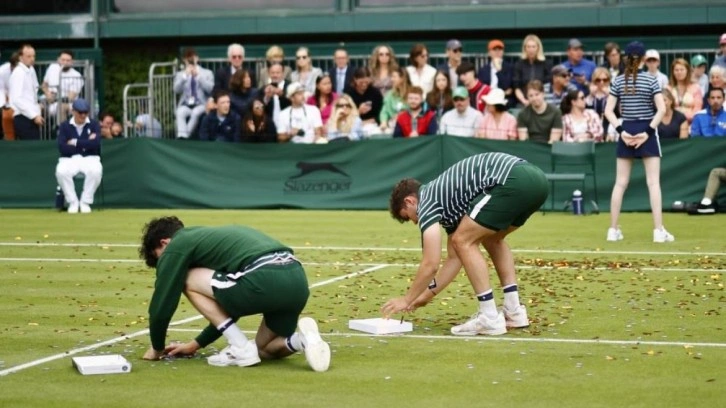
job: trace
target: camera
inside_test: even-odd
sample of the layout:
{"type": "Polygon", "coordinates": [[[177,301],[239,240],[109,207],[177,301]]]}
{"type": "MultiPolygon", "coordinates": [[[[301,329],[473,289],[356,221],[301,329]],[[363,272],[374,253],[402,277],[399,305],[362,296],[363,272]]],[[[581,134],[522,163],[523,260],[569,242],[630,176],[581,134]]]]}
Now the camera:
{"type": "Polygon", "coordinates": [[[274,87],[278,87],[278,83],[276,82],[271,82],[270,85],[274,87]]]}
{"type": "Polygon", "coordinates": [[[303,129],[299,129],[296,134],[296,136],[305,136],[305,131],[303,129]]]}

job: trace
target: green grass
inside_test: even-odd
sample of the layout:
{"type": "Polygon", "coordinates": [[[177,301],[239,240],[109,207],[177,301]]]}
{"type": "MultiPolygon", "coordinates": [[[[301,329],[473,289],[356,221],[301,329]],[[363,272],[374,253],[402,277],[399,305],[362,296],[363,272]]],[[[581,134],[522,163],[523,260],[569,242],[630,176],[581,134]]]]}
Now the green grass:
{"type": "MultiPolygon", "coordinates": [[[[525,227],[507,240],[515,251],[522,301],[527,304],[532,326],[497,337],[456,338],[448,334],[451,325],[463,322],[477,307],[464,275],[429,305],[406,318],[414,323],[415,332],[402,336],[369,336],[346,329],[349,318],[377,317],[380,306],[389,298],[403,294],[419,262],[419,236],[414,225],[398,225],[385,212],[261,211],[152,211],[110,210],[75,216],[48,211],[0,210],[0,371],[43,358],[145,330],[154,274],[137,260],[136,245],[142,224],[153,216],[175,213],[189,225],[246,224],[260,229],[294,247],[305,264],[313,290],[305,314],[315,317],[334,351],[331,369],[325,373],[311,373],[300,355],[246,369],[209,367],[203,359],[225,345],[222,339],[189,360],[150,362],[140,360],[149,343],[143,334],[80,354],[123,354],[134,364],[129,375],[81,376],[72,367],[68,356],[0,377],[0,407],[137,407],[180,406],[411,407],[474,406],[585,407],[719,406],[726,372],[725,294],[723,276],[726,265],[722,216],[698,217],[666,213],[666,225],[678,240],[668,244],[652,244],[650,214],[625,214],[621,221],[626,240],[616,243],[604,242],[608,215],[577,217],[566,214],[535,214],[525,227]],[[384,268],[332,283],[328,280],[378,265],[384,268]],[[48,246],[39,244],[109,244],[96,246],[48,246]]],[[[205,323],[202,319],[172,328],[168,340],[190,340],[205,323]]],[[[175,316],[175,321],[198,315],[184,299],[175,316]]],[[[257,316],[241,319],[243,329],[253,331],[260,322],[257,316]]]]}

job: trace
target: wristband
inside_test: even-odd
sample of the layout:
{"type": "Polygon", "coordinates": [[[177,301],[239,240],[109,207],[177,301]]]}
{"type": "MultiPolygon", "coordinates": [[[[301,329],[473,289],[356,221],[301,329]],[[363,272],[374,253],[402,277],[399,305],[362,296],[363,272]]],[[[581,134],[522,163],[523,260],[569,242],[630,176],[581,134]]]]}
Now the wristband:
{"type": "Polygon", "coordinates": [[[656,130],[649,126],[648,126],[645,132],[649,137],[654,137],[656,132],[656,130]]]}
{"type": "Polygon", "coordinates": [[[620,125],[618,125],[615,129],[618,134],[618,135],[622,134],[623,130],[623,127],[620,125]]]}

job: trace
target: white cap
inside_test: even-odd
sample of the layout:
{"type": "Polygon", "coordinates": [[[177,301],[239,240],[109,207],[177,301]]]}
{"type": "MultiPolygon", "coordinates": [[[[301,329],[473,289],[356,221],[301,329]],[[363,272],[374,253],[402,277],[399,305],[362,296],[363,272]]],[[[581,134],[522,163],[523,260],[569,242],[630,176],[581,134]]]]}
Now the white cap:
{"type": "Polygon", "coordinates": [[[505,95],[504,91],[498,88],[496,88],[491,90],[488,94],[482,97],[482,100],[488,105],[504,105],[506,106],[508,102],[505,95]]]}
{"type": "Polygon", "coordinates": [[[295,93],[300,92],[304,92],[304,87],[301,83],[297,82],[293,82],[288,86],[287,91],[287,98],[290,99],[295,93]]]}
{"type": "Polygon", "coordinates": [[[651,59],[655,59],[659,61],[660,61],[660,56],[658,51],[654,49],[650,49],[646,51],[644,59],[646,60],[651,59]]]}

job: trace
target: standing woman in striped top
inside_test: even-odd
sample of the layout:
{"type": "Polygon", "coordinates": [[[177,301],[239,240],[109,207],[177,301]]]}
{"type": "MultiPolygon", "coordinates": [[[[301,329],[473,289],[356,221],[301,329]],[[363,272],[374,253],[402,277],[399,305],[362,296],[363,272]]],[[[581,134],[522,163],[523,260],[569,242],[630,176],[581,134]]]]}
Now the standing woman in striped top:
{"type": "Polygon", "coordinates": [[[622,124],[615,128],[619,136],[617,143],[616,179],[611,198],[611,224],[607,234],[607,241],[623,240],[623,235],[618,225],[618,219],[621,211],[623,196],[628,185],[634,158],[642,159],[645,170],[654,225],[653,241],[658,243],[674,241],[674,236],[667,232],[662,223],[662,201],[660,183],[660,167],[661,149],[656,129],[660,123],[665,112],[665,105],[660,86],[654,76],[640,70],[645,52],[644,44],[636,41],[629,44],[624,51],[627,59],[624,73],[616,77],[611,87],[604,115],[610,123],[617,124],[618,120],[613,112],[619,100],[621,106],[622,124]]]}

